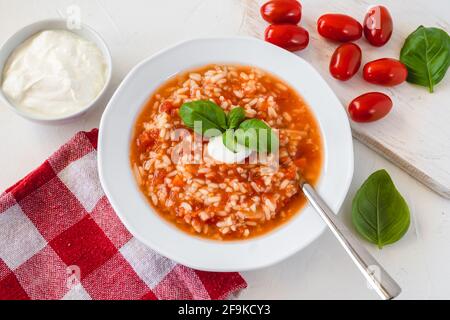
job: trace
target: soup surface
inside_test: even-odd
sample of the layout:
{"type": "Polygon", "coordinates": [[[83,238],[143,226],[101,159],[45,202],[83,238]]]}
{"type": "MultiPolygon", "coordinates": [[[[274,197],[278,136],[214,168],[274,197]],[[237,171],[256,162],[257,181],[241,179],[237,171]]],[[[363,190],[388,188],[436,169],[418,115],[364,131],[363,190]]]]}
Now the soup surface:
{"type": "Polygon", "coordinates": [[[140,188],[156,211],[164,218],[183,230],[192,234],[219,240],[231,240],[244,239],[264,234],[291,218],[306,202],[298,184],[299,172],[310,183],[315,184],[319,177],[322,164],[322,144],[319,128],[311,111],[296,91],[283,81],[273,75],[258,68],[247,66],[214,64],[181,73],[168,80],[152,94],[136,121],[131,146],[131,165],[140,188]],[[269,161],[226,164],[213,159],[207,153],[208,138],[197,139],[196,133],[184,126],[178,111],[183,103],[196,100],[211,100],[227,112],[238,106],[243,107],[247,118],[257,118],[266,122],[279,137],[279,149],[269,161]],[[203,150],[200,161],[192,161],[192,157],[174,157],[182,144],[196,145],[203,150]],[[177,133],[180,129],[184,129],[181,135],[177,133]]]}

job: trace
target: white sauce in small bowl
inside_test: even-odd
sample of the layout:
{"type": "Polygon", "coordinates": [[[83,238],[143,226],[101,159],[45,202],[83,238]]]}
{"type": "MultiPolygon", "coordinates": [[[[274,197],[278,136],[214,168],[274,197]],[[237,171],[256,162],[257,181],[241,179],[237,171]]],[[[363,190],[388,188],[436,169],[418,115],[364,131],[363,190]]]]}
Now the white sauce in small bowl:
{"type": "Polygon", "coordinates": [[[73,114],[87,107],[102,91],[107,81],[108,67],[105,58],[99,48],[93,43],[70,31],[57,29],[42,31],[26,40],[13,51],[6,62],[3,72],[2,91],[14,106],[22,111],[39,117],[48,119],[57,118],[73,114]]]}

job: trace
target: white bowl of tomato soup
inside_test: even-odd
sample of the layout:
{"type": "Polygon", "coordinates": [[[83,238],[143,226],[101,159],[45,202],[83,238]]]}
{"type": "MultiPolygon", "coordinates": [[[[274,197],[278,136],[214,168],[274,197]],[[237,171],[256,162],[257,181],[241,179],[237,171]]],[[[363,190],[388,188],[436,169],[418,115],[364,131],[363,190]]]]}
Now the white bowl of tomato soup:
{"type": "Polygon", "coordinates": [[[107,196],[123,223],[135,237],[162,255],[193,268],[211,271],[240,271],[260,268],[276,263],[305,247],[323,232],[325,225],[304,198],[298,185],[300,175],[313,184],[334,211],[338,211],[348,190],[353,175],[353,152],[350,128],[345,111],[336,96],[314,68],[298,56],[254,38],[234,37],[189,40],[160,52],[140,63],[125,78],[110,101],[103,115],[100,127],[98,156],[100,180],[107,196]],[[202,120],[206,126],[216,126],[218,137],[232,128],[246,128],[245,124],[267,127],[277,136],[277,147],[270,149],[262,156],[260,145],[248,152],[245,160],[229,163],[219,160],[208,149],[212,136],[189,125],[193,118],[202,120]]]}

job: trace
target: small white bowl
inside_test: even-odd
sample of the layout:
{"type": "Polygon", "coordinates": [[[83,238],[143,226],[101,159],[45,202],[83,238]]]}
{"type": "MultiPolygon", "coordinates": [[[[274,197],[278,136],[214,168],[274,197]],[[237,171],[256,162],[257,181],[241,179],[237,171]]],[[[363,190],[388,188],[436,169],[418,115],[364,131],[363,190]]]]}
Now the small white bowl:
{"type": "Polygon", "coordinates": [[[341,104],[331,89],[311,65],[294,54],[262,41],[254,38],[233,37],[225,38],[197,39],[181,43],[158,53],[138,64],[125,78],[111,99],[101,119],[98,149],[98,163],[100,179],[105,192],[116,212],[124,224],[136,238],[161,254],[180,263],[197,269],[211,271],[241,271],[268,266],[284,259],[308,245],[324,231],[326,225],[312,207],[308,205],[286,223],[265,235],[241,241],[223,242],[199,238],[181,231],[158,215],[151,207],[138,187],[131,169],[129,156],[132,131],[136,118],[145,102],[158,86],[168,78],[187,69],[214,63],[234,63],[242,65],[252,65],[268,71],[283,79],[302,95],[315,115],[320,127],[324,145],[324,161],[320,180],[316,187],[318,192],[336,213],[339,209],[347,193],[353,175],[353,148],[351,132],[347,116],[341,104]]]}
{"type": "Polygon", "coordinates": [[[68,29],[65,20],[57,19],[49,19],[36,22],[24,27],[11,36],[2,46],[0,50],[0,97],[10,109],[26,119],[41,123],[50,124],[57,124],[67,122],[86,113],[90,109],[94,107],[104,94],[111,80],[112,66],[112,61],[109,49],[106,43],[98,33],[85,24],[81,24],[79,29],[68,29]],[[108,68],[106,81],[102,90],[97,97],[82,109],[72,114],[54,118],[43,118],[23,111],[16,107],[4,94],[1,87],[4,66],[11,53],[23,42],[40,31],[48,30],[50,29],[66,29],[80,36],[85,39],[92,41],[99,49],[103,55],[108,68]]]}

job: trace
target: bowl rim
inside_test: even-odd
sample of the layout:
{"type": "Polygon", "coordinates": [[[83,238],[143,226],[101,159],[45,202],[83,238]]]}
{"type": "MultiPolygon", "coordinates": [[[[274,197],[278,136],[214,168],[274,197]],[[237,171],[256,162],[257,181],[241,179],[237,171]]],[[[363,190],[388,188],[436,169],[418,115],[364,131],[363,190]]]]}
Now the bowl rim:
{"type": "Polygon", "coordinates": [[[15,32],[2,43],[0,47],[0,56],[4,55],[4,61],[0,61],[0,99],[15,113],[28,120],[43,123],[57,123],[78,117],[94,107],[105,93],[110,84],[112,76],[112,57],[109,47],[104,39],[95,29],[84,23],[80,23],[80,29],[75,29],[64,28],[61,26],[66,25],[66,20],[54,18],[40,20],[24,26],[19,29],[15,32]],[[18,108],[9,100],[3,92],[2,86],[3,82],[3,73],[5,65],[14,50],[24,41],[40,32],[53,29],[64,29],[74,33],[86,40],[92,41],[99,49],[103,54],[107,68],[107,75],[105,83],[102,89],[98,94],[95,99],[81,109],[73,113],[63,116],[48,118],[42,117],[29,113],[18,108]],[[78,31],[81,30],[91,35],[92,39],[87,39],[78,31]],[[6,49],[11,42],[13,44],[10,49],[6,49]],[[20,37],[25,39],[20,41],[15,40],[20,37]],[[47,27],[50,25],[56,25],[59,27],[47,27]]]}
{"type": "MultiPolygon", "coordinates": [[[[143,234],[128,220],[127,215],[121,212],[121,206],[116,200],[111,191],[104,165],[104,143],[108,139],[105,134],[106,123],[113,107],[126,84],[131,81],[141,67],[155,59],[166,54],[171,51],[196,42],[221,41],[252,41],[264,46],[275,48],[285,55],[292,55],[315,72],[340,107],[336,112],[339,113],[344,126],[342,129],[345,133],[347,139],[345,147],[347,161],[345,182],[339,186],[341,196],[330,207],[338,213],[348,191],[353,175],[354,166],[353,145],[349,121],[345,111],[335,94],[319,73],[310,64],[300,57],[256,38],[244,36],[224,36],[222,37],[207,37],[197,38],[181,41],[171,46],[161,50],[141,61],[130,70],[116,90],[105,109],[100,122],[98,142],[98,164],[100,181],[107,197],[125,227],[140,241],[162,255],[182,264],[199,270],[224,272],[252,270],[270,266],[285,259],[304,248],[320,236],[326,228],[325,223],[315,214],[320,221],[320,226],[308,240],[290,250],[286,250],[283,254],[259,264],[230,266],[223,267],[216,265],[212,267],[197,262],[185,257],[178,256],[171,251],[163,249],[143,234]]],[[[291,224],[293,220],[306,215],[302,212],[297,214],[288,221],[271,232],[251,239],[240,241],[227,241],[223,242],[204,239],[189,235],[185,237],[194,241],[209,242],[218,247],[244,246],[267,237],[274,233],[281,232],[285,226],[291,224]]],[[[148,212],[160,217],[148,203],[146,203],[148,212]]],[[[322,131],[322,138],[325,150],[326,138],[322,131]]],[[[136,189],[142,199],[144,198],[136,183],[136,189]]],[[[306,211],[311,205],[306,205],[299,210],[306,211]]],[[[142,104],[138,109],[133,121],[142,109],[142,104]]],[[[157,87],[146,93],[149,97],[157,87]]],[[[183,231],[176,229],[178,233],[186,235],[183,231]]],[[[187,70],[192,67],[186,67],[178,72],[187,70]]],[[[321,172],[321,181],[324,176],[325,172],[321,172]]],[[[131,172],[131,167],[129,163],[127,170],[131,172]]],[[[271,72],[281,78],[276,72],[271,72]]],[[[214,62],[205,62],[204,65],[214,62]]],[[[255,64],[256,67],[264,68],[255,64]]],[[[129,151],[129,142],[127,146],[129,151]]],[[[164,223],[170,223],[164,220],[164,223]]]]}

